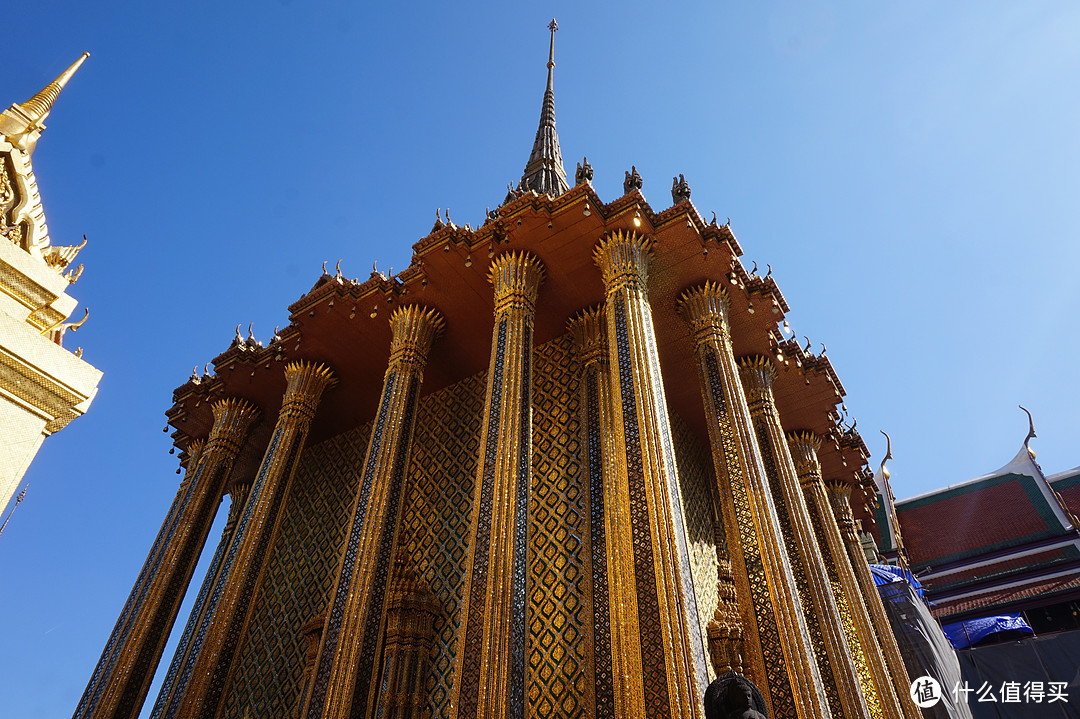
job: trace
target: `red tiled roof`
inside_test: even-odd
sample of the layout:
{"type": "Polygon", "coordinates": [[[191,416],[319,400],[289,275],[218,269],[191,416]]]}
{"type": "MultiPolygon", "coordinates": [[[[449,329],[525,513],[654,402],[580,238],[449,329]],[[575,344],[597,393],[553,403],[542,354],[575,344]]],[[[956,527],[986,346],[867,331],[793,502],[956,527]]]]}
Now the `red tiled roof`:
{"type": "Polygon", "coordinates": [[[1063,482],[1050,485],[1057,491],[1063,502],[1073,515],[1080,517],[1080,483],[1073,484],[1063,482]],[[1067,484],[1071,484],[1071,486],[1066,486],[1067,484]]]}
{"type": "MultiPolygon", "coordinates": [[[[1056,560],[1064,560],[1070,556],[1067,550],[1074,545],[1067,547],[1059,547],[1011,559],[1005,558],[988,565],[963,570],[936,577],[931,575],[924,577],[920,577],[920,581],[927,589],[932,590],[964,583],[971,580],[979,580],[1010,573],[1014,570],[1023,570],[1034,569],[1042,565],[1050,565],[1056,560]]],[[[1076,550],[1071,550],[1074,555],[1076,550]]]]}
{"type": "Polygon", "coordinates": [[[1080,573],[1041,580],[1037,579],[1030,583],[1003,589],[994,589],[987,592],[951,601],[948,600],[937,602],[937,606],[931,608],[932,614],[939,619],[977,609],[1001,608],[1005,605],[1027,599],[1055,595],[1075,590],[1080,590],[1080,573]]]}
{"type": "Polygon", "coordinates": [[[1005,475],[900,503],[897,508],[905,545],[912,565],[918,567],[955,561],[976,555],[995,551],[1054,534],[1057,529],[1048,523],[1046,516],[1050,510],[1045,500],[1034,487],[1034,479],[1020,475],[1005,475]]]}

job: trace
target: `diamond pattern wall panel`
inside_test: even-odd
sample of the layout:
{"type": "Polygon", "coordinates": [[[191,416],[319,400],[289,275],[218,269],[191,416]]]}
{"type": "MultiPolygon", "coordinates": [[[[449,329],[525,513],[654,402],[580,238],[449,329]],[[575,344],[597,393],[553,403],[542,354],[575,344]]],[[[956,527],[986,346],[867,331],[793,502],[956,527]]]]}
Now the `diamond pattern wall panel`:
{"type": "Polygon", "coordinates": [[[533,447],[533,473],[530,503],[529,580],[529,647],[527,676],[528,716],[568,718],[592,715],[590,676],[591,672],[592,624],[588,579],[591,575],[588,539],[588,494],[580,462],[579,371],[568,334],[538,348],[534,360],[533,447]]]}
{"type": "Polygon", "coordinates": [[[250,717],[292,717],[298,708],[304,664],[303,624],[326,608],[329,603],[355,495],[356,483],[372,426],[366,425],[307,448],[301,458],[262,582],[256,593],[256,608],[238,654],[237,669],[231,681],[221,715],[222,719],[246,719],[250,717]]]}
{"type": "Polygon", "coordinates": [[[427,681],[428,703],[426,717],[441,719],[453,716],[450,704],[455,655],[460,626],[460,610],[469,538],[469,518],[480,444],[486,373],[481,373],[420,399],[399,542],[405,542],[418,573],[425,578],[441,608],[433,623],[435,638],[431,659],[431,673],[427,681]]]}

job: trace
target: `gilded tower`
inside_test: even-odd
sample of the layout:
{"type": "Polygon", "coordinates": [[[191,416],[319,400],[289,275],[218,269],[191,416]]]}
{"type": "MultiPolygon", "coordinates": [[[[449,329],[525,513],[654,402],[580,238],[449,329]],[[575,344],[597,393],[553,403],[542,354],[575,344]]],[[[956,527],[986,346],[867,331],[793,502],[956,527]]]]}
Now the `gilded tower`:
{"type": "Polygon", "coordinates": [[[68,321],[78,304],[66,291],[82,274],[83,265],[72,265],[85,243],[65,246],[52,245],[31,158],[48,116],[60,92],[89,54],[85,54],[27,102],[13,104],[0,115],[0,436],[0,514],[6,508],[45,437],[59,431],[89,408],[102,373],[81,359],[82,350],[69,351],[63,347],[66,332],[78,330],[88,315],[87,310],[77,322],[68,321]]]}
{"type": "Polygon", "coordinates": [[[400,274],[373,273],[363,281],[327,271],[290,309],[290,323],[266,344],[238,335],[207,372],[178,387],[167,415],[187,473],[74,716],[127,719],[137,716],[218,507],[230,496],[228,520],[152,710],[155,719],[272,717],[650,717],[702,718],[708,683],[733,671],[752,680],[770,717],[789,719],[916,719],[905,677],[890,672],[897,645],[877,624],[881,604],[854,540],[853,517],[865,518],[866,448],[836,410],[844,391],[828,359],[794,343],[783,331],[787,304],[773,278],[744,269],[731,227],[701,218],[683,177],[673,179],[670,204],[657,211],[647,202],[638,170],[626,171],[623,196],[604,202],[592,187],[593,168],[584,160],[569,183],[555,130],[553,22],[537,138],[521,179],[478,228],[438,219],[400,274]],[[838,512],[833,487],[844,487],[852,499],[838,512]]]}

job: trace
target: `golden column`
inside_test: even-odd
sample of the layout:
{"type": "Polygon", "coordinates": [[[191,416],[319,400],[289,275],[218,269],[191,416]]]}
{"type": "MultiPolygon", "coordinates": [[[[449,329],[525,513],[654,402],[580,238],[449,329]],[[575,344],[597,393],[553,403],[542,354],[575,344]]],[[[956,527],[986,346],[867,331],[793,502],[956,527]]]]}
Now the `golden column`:
{"type": "Polygon", "coordinates": [[[323,365],[299,361],[285,366],[287,385],[278,419],[213,588],[207,600],[202,621],[192,640],[189,656],[178,676],[161,715],[166,719],[212,719],[216,714],[252,602],[258,577],[261,572],[277,522],[319,401],[323,393],[334,381],[332,373],[323,365]]]}
{"type": "Polygon", "coordinates": [[[775,375],[771,360],[760,355],[740,360],[740,374],[766,472],[788,551],[807,622],[833,715],[856,719],[868,718],[869,712],[841,619],[790,453],[779,419],[772,392],[775,375]]]}
{"type": "Polygon", "coordinates": [[[817,455],[821,442],[821,437],[807,431],[800,431],[787,434],[788,444],[833,591],[871,714],[875,717],[900,719],[904,717],[871,621],[864,605],[855,574],[848,560],[845,547],[832,511],[817,455]]]}
{"type": "MultiPolygon", "coordinates": [[[[580,393],[583,465],[588,480],[591,560],[593,569],[592,608],[594,625],[593,680],[596,719],[610,719],[615,717],[615,666],[621,657],[613,656],[612,645],[608,563],[608,530],[606,526],[607,515],[605,498],[614,495],[616,478],[610,456],[610,444],[603,439],[602,428],[610,425],[611,393],[603,313],[597,308],[586,310],[569,322],[568,328],[574,341],[581,372],[580,393]]],[[[627,672],[618,669],[618,676],[625,677],[627,672]]]]}
{"type": "MultiPolygon", "coordinates": [[[[723,288],[712,281],[682,293],[679,309],[689,324],[701,375],[702,391],[717,478],[728,477],[727,487],[721,485],[721,493],[731,497],[739,539],[729,543],[740,589],[746,588],[741,603],[752,602],[766,681],[762,688],[771,705],[770,716],[818,719],[831,716],[821,676],[808,635],[806,621],[801,607],[757,439],[732,350],[727,297],[723,288]]],[[[752,630],[753,624],[744,620],[744,627],[752,630]]]]}
{"type": "Polygon", "coordinates": [[[494,288],[494,325],[481,436],[480,459],[472,498],[470,555],[467,561],[460,614],[462,623],[457,648],[453,700],[459,718],[494,717],[525,717],[527,529],[532,456],[532,348],[535,301],[545,271],[539,260],[528,253],[509,252],[494,258],[488,276],[494,288]]]}
{"type": "Polygon", "coordinates": [[[846,557],[857,581],[858,593],[854,596],[861,596],[882,651],[889,675],[904,716],[908,719],[921,719],[922,712],[908,697],[911,682],[890,622],[875,584],[857,532],[850,504],[851,484],[842,480],[829,480],[826,485],[833,513],[846,549],[846,557]]]}
{"type": "Polygon", "coordinates": [[[698,628],[698,615],[690,571],[676,464],[647,290],[651,239],[615,230],[600,241],[593,255],[605,284],[605,314],[612,397],[610,419],[601,430],[604,440],[610,445],[613,470],[617,473],[614,493],[606,498],[613,664],[616,678],[615,715],[621,717],[701,717],[703,709],[702,697],[707,683],[704,643],[698,628]]]}
{"type": "Polygon", "coordinates": [[[230,501],[227,519],[210,564],[205,575],[188,619],[174,653],[151,714],[151,719],[160,719],[170,699],[174,694],[173,689],[178,675],[190,657],[191,651],[191,640],[204,618],[208,598],[220,575],[222,564],[232,539],[236,525],[239,519],[252,482],[249,477],[232,477],[228,489],[230,501]]]}
{"type": "Polygon", "coordinates": [[[74,716],[118,719],[138,716],[156,668],[209,532],[233,465],[251,424],[259,414],[254,406],[242,399],[231,398],[217,401],[212,406],[214,424],[205,445],[189,448],[190,458],[185,478],[149,554],[74,716]]]}
{"type": "Polygon", "coordinates": [[[312,719],[362,717],[374,712],[378,693],[377,678],[384,639],[384,610],[387,602],[388,578],[399,525],[419,393],[429,350],[445,324],[439,312],[416,304],[399,307],[391,314],[392,341],[380,404],[360,477],[349,534],[322,637],[312,690],[303,714],[312,719]]]}

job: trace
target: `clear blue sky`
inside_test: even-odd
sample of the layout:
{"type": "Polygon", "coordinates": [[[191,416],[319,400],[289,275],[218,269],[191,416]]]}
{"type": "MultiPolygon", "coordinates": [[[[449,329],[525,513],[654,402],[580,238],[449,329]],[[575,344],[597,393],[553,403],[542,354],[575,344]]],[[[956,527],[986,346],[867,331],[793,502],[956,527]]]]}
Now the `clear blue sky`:
{"type": "Polygon", "coordinates": [[[825,343],[876,460],[884,452],[879,427],[893,434],[895,493],[904,497],[991,471],[1013,457],[1027,429],[1020,402],[1036,414],[1039,459],[1048,474],[1080,464],[1076,435],[1079,282],[1080,8],[1075,3],[789,2],[743,9],[743,3],[499,3],[491,5],[292,2],[81,3],[35,0],[7,17],[8,42],[0,43],[0,104],[25,101],[87,49],[93,54],[58,100],[33,158],[54,243],[73,244],[86,232],[85,273],[71,291],[91,312],[89,323],[67,340],[105,373],[91,412],[48,441],[27,475],[30,491],[0,541],[0,715],[14,719],[70,715],[181,479],[162,428],[172,389],[228,345],[236,324],[252,322],[264,343],[329,260],[351,277],[410,262],[411,245],[431,228],[434,207],[449,207],[454,221],[476,225],[520,175],[532,144],[543,91],[548,20],[558,16],[556,102],[563,155],[569,167],[588,154],[602,199],[619,197],[624,170],[636,164],[654,209],[668,206],[671,175],[685,173],[701,214],[729,217],[749,262],[771,263],[797,333],[825,343]]]}

